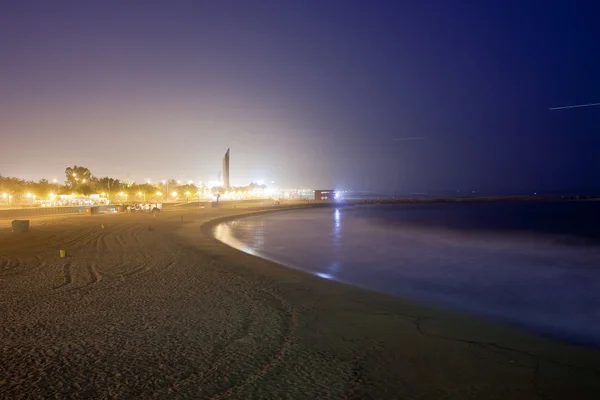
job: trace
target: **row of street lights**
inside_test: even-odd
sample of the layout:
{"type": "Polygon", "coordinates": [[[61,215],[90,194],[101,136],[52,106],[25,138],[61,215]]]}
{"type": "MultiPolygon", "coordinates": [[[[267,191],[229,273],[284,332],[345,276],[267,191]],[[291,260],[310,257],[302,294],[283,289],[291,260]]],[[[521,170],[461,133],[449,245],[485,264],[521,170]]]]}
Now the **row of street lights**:
{"type": "MultiPolygon", "coordinates": [[[[34,201],[38,199],[39,197],[31,192],[27,192],[24,196],[22,195],[18,196],[21,202],[23,198],[24,197],[34,201]]],[[[5,192],[0,195],[6,204],[10,204],[12,200],[15,196],[14,196],[5,192]]],[[[53,199],[57,196],[53,193],[50,193],[48,196],[49,199],[53,199]]]]}
{"type": "MultiPolygon", "coordinates": [[[[126,199],[129,197],[129,194],[122,191],[119,193],[119,197],[126,199]]],[[[138,198],[142,198],[146,199],[146,193],[140,192],[137,193],[138,198]]],[[[171,196],[173,199],[177,199],[180,195],[176,192],[171,192],[171,196]]],[[[159,198],[163,197],[163,193],[160,191],[155,192],[155,196],[159,198]]],[[[192,193],[186,190],[185,194],[187,199],[189,200],[189,199],[192,195],[192,193]]],[[[106,197],[106,193],[102,192],[104,193],[101,193],[101,197],[106,197]]],[[[200,192],[198,192],[197,195],[200,196],[200,192]]]]}

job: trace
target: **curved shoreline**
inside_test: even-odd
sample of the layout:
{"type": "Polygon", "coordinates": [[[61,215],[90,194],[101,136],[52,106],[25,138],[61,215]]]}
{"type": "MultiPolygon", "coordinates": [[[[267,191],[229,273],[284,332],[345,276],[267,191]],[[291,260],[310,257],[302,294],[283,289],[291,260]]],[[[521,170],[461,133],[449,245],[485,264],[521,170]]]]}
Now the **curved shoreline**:
{"type": "MultiPolygon", "coordinates": [[[[266,214],[296,210],[319,208],[328,208],[337,206],[332,204],[320,204],[317,203],[313,204],[292,206],[282,206],[273,209],[256,211],[244,211],[238,214],[233,214],[214,218],[202,223],[201,228],[202,233],[208,236],[210,236],[217,240],[212,234],[212,230],[218,225],[222,223],[246,217],[255,216],[266,214]]],[[[218,241],[222,243],[224,242],[218,241]]]]}
{"type": "MultiPolygon", "coordinates": [[[[497,311],[496,304],[490,304],[488,308],[482,308],[476,309],[465,306],[465,301],[474,299],[463,300],[464,306],[450,305],[446,302],[434,301],[430,299],[420,299],[404,292],[382,289],[380,285],[364,285],[360,279],[348,280],[338,279],[330,275],[321,274],[322,269],[314,269],[320,259],[313,260],[317,263],[307,263],[304,258],[292,257],[288,251],[284,253],[273,251],[268,248],[253,248],[251,239],[241,240],[236,237],[227,222],[240,220],[251,217],[272,214],[277,211],[289,212],[316,208],[307,206],[305,207],[292,207],[272,210],[231,215],[212,220],[203,224],[202,233],[232,249],[274,264],[282,268],[289,269],[328,280],[332,280],[339,284],[346,285],[368,291],[389,295],[404,301],[414,301],[426,306],[453,313],[458,313],[464,316],[503,325],[533,335],[537,335],[571,345],[580,346],[596,350],[600,349],[600,338],[590,332],[590,326],[579,326],[576,321],[572,321],[570,315],[560,313],[546,316],[558,318],[551,324],[545,324],[544,313],[519,313],[518,309],[497,311]]],[[[537,304],[535,298],[530,300],[533,305],[532,311],[543,311],[547,308],[558,304],[547,301],[537,304]]],[[[288,240],[278,242],[277,247],[294,243],[293,237],[286,237],[288,240]]],[[[303,218],[298,214],[294,213],[284,219],[292,224],[296,218],[303,218]]],[[[301,248],[291,245],[293,254],[303,254],[301,248]]],[[[336,204],[334,208],[356,206],[356,204],[336,204]]],[[[527,292],[516,293],[517,297],[527,292]]],[[[564,300],[559,306],[565,305],[564,300]]],[[[265,233],[265,238],[269,236],[265,233]]]]}
{"type": "MultiPolygon", "coordinates": [[[[600,379],[600,352],[596,349],[591,349],[545,337],[483,318],[471,316],[455,311],[422,304],[345,283],[320,278],[305,271],[290,267],[272,260],[247,253],[220,241],[213,236],[213,229],[220,223],[250,216],[309,207],[296,207],[283,209],[238,213],[213,219],[202,224],[202,233],[225,250],[218,253],[224,254],[222,264],[246,270],[257,270],[256,275],[260,281],[266,270],[270,281],[277,286],[281,286],[282,293],[292,293],[300,282],[305,292],[296,300],[303,302],[314,296],[319,297],[322,303],[328,295],[338,300],[330,311],[338,313],[343,310],[361,308],[377,315],[386,315],[393,319],[407,319],[419,337],[426,337],[435,341],[441,356],[453,354],[453,344],[460,343],[467,345],[461,358],[470,352],[468,348],[474,347],[489,350],[497,356],[519,358],[518,354],[531,357],[537,367],[533,378],[537,385],[544,386],[555,378],[551,378],[546,384],[539,366],[548,363],[559,365],[570,365],[578,369],[589,369],[600,379]],[[289,288],[289,280],[294,281],[293,289],[289,288]]],[[[381,320],[381,326],[374,329],[383,331],[371,335],[387,337],[394,334],[393,330],[386,332],[385,324],[381,320]]],[[[361,320],[368,320],[367,314],[357,313],[350,318],[354,322],[349,325],[361,324],[361,320]]],[[[411,347],[415,345],[412,338],[405,337],[403,345],[411,347]]],[[[415,356],[419,359],[429,359],[430,355],[426,352],[415,356]]],[[[506,384],[501,372],[495,379],[506,384]]],[[[567,398],[572,395],[556,394],[556,398],[567,398]]],[[[600,388],[592,390],[594,397],[600,393],[600,388]]],[[[563,384],[557,384],[556,389],[562,393],[562,389],[557,389],[563,384]]]]}

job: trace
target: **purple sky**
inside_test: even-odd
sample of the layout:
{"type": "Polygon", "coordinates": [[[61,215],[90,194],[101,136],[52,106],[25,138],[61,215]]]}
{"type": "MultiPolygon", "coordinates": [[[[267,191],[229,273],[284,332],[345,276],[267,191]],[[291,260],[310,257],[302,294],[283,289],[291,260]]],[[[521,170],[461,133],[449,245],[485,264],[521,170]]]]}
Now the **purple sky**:
{"type": "Polygon", "coordinates": [[[1,137],[0,174],[32,179],[64,177],[64,167],[75,164],[89,167],[95,175],[109,175],[125,179],[216,179],[224,152],[231,147],[231,178],[234,185],[262,179],[286,187],[326,187],[410,193],[462,190],[500,193],[600,189],[600,107],[552,111],[548,107],[600,101],[599,5],[595,2],[566,2],[562,5],[506,0],[495,5],[442,1],[322,1],[51,1],[17,1],[0,3],[0,127],[1,137]]]}

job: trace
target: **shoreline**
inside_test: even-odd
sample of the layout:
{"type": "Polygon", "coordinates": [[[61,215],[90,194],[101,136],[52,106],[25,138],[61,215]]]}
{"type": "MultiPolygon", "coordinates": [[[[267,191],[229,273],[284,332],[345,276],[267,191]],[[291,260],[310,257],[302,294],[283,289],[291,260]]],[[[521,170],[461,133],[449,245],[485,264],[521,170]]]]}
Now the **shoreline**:
{"type": "MultiPolygon", "coordinates": [[[[279,260],[275,257],[270,257],[256,250],[250,250],[246,242],[241,242],[233,237],[230,243],[216,238],[215,229],[219,226],[228,222],[246,218],[269,214],[279,211],[286,212],[318,207],[306,207],[292,207],[284,209],[245,213],[240,215],[232,215],[211,220],[202,224],[201,230],[204,235],[211,237],[216,241],[232,249],[274,264],[282,268],[299,272],[352,287],[394,297],[402,301],[410,301],[445,312],[457,313],[469,318],[473,318],[497,324],[529,334],[535,335],[569,345],[585,347],[594,350],[600,350],[600,338],[596,337],[569,334],[564,331],[553,330],[544,330],[530,322],[517,322],[509,317],[489,314],[484,314],[471,311],[423,302],[398,294],[387,292],[347,281],[331,278],[325,278],[300,266],[279,260]]],[[[338,208],[357,206],[367,206],[364,204],[341,204],[338,208]]]]}
{"type": "Polygon", "coordinates": [[[55,221],[33,221],[30,232],[22,236],[0,229],[0,295],[8,313],[0,312],[0,397],[49,397],[50,393],[86,398],[121,397],[229,398],[360,399],[412,398],[499,398],[526,399],[539,397],[593,399],[600,395],[600,352],[572,346],[480,320],[313,276],[238,251],[205,234],[207,227],[224,218],[238,218],[253,212],[272,212],[289,208],[258,205],[247,208],[190,209],[167,212],[154,218],[148,215],[101,215],[76,218],[59,216],[55,221]],[[58,247],[67,247],[70,257],[61,260],[56,254],[58,247]]]}
{"type": "MultiPolygon", "coordinates": [[[[437,317],[424,317],[423,320],[432,322],[437,318],[444,321],[440,325],[443,331],[447,328],[449,332],[461,332],[457,336],[436,333],[435,336],[445,340],[456,341],[486,347],[514,351],[533,356],[536,350],[531,350],[540,346],[542,358],[548,356],[548,360],[557,356],[561,359],[565,351],[573,350],[581,356],[585,354],[584,359],[588,356],[593,360],[594,368],[600,367],[600,353],[597,347],[587,347],[587,343],[572,341],[566,341],[562,338],[545,335],[540,335],[516,326],[481,316],[476,316],[458,311],[419,303],[409,299],[403,298],[342,282],[320,278],[308,272],[282,264],[276,261],[247,253],[220,241],[213,236],[213,229],[221,223],[245,217],[281,211],[293,210],[293,208],[267,211],[231,215],[208,221],[201,225],[202,233],[231,251],[259,262],[281,270],[281,274],[285,275],[285,271],[295,274],[299,274],[314,282],[325,286],[329,285],[342,287],[341,291],[362,292],[364,297],[368,297],[367,293],[374,297],[381,297],[386,298],[392,303],[401,304],[403,310],[397,315],[408,316],[403,307],[411,308],[413,314],[432,314],[437,317]],[[456,331],[456,326],[451,325],[464,325],[456,331]],[[473,332],[469,332],[469,326],[474,327],[473,332]],[[478,337],[477,341],[471,338],[478,337]],[[591,355],[585,353],[589,351],[591,355]]],[[[427,334],[420,324],[419,317],[415,317],[416,328],[422,336],[427,334]]],[[[595,373],[600,377],[600,369],[595,369],[595,373]]],[[[573,359],[579,358],[576,354],[573,359]]],[[[571,354],[565,358],[571,358],[571,354]]],[[[349,206],[356,204],[345,204],[349,206]]]]}

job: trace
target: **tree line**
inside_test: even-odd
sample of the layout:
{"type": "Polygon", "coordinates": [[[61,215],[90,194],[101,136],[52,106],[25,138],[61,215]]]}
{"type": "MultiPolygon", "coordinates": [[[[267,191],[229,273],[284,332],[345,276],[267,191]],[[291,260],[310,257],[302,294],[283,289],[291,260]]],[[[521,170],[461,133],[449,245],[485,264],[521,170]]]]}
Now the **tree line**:
{"type": "MultiPolygon", "coordinates": [[[[54,180],[42,179],[38,181],[29,181],[13,177],[0,176],[0,196],[6,198],[10,197],[17,198],[27,197],[43,199],[65,194],[74,194],[84,196],[95,194],[112,199],[131,200],[143,199],[145,200],[174,197],[180,198],[196,198],[204,195],[208,192],[215,194],[226,192],[223,187],[214,187],[209,190],[205,185],[198,186],[193,184],[182,184],[173,178],[157,184],[143,183],[127,183],[115,178],[107,177],[95,177],[87,167],[74,165],[65,169],[65,182],[54,180]]],[[[232,191],[237,192],[249,191],[255,189],[265,189],[266,185],[251,184],[247,186],[233,188],[232,191]]]]}

